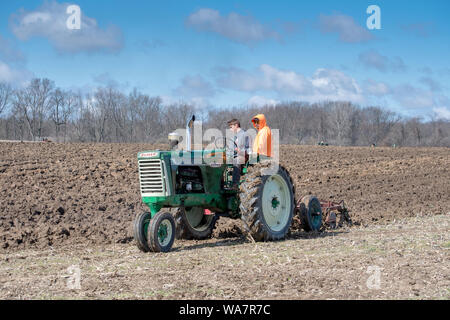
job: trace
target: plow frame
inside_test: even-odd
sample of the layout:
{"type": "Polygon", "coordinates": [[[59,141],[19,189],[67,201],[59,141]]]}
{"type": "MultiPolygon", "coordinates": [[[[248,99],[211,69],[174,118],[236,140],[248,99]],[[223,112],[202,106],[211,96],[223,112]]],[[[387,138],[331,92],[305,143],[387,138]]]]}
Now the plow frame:
{"type": "Polygon", "coordinates": [[[324,219],[324,225],[332,229],[334,229],[338,227],[342,227],[344,223],[346,223],[351,226],[352,225],[352,221],[349,215],[349,210],[345,205],[344,200],[338,201],[339,202],[334,201],[330,201],[320,200],[323,215],[324,219]],[[339,216],[339,221],[337,221],[337,216],[339,216]]]}

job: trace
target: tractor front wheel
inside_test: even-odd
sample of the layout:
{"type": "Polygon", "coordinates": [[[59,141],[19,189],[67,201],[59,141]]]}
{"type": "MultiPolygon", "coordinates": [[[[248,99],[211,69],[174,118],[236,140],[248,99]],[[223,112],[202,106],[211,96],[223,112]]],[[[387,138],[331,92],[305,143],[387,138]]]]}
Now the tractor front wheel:
{"type": "Polygon", "coordinates": [[[137,246],[141,251],[145,252],[149,252],[151,250],[150,249],[147,243],[147,233],[149,224],[151,219],[151,215],[150,212],[144,212],[137,214],[134,221],[134,238],[137,246]]]}
{"type": "Polygon", "coordinates": [[[158,212],[150,221],[147,232],[147,241],[150,251],[157,252],[169,252],[174,242],[175,236],[175,222],[172,215],[168,212],[158,212]]]}

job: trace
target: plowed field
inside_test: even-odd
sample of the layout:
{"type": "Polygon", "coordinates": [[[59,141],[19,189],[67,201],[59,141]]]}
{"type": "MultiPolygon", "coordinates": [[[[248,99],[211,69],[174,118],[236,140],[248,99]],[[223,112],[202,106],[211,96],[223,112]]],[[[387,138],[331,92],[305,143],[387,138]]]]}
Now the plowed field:
{"type": "Polygon", "coordinates": [[[136,152],[166,147],[148,144],[57,144],[57,143],[0,143],[0,298],[101,297],[113,298],[143,297],[143,298],[389,298],[390,297],[449,297],[449,272],[448,273],[449,213],[450,213],[450,150],[448,148],[370,148],[370,147],[281,146],[280,163],[287,168],[296,186],[297,199],[303,195],[312,194],[323,200],[345,200],[356,226],[344,230],[330,231],[315,236],[294,229],[287,241],[250,245],[240,236],[240,221],[221,218],[212,239],[206,241],[176,241],[173,252],[165,255],[143,254],[133,245],[132,222],[136,213],[145,209],[140,200],[136,152]],[[397,295],[393,287],[384,296],[381,291],[359,290],[364,283],[360,275],[366,274],[366,264],[384,265],[383,258],[401,261],[396,270],[394,265],[384,266],[394,272],[387,279],[408,269],[408,279],[404,277],[397,295]],[[84,273],[94,277],[94,262],[102,266],[105,277],[112,277],[113,286],[102,286],[95,278],[83,283],[86,285],[77,291],[67,291],[60,273],[67,269],[66,263],[80,265],[84,273]],[[157,262],[159,270],[171,273],[174,277],[172,283],[161,274],[161,280],[153,279],[154,288],[133,293],[133,273],[143,276],[151,260],[157,262]],[[196,283],[182,282],[183,268],[199,268],[212,275],[218,267],[213,257],[227,256],[216,261],[222,265],[223,276],[216,276],[217,283],[209,287],[199,280],[196,283]],[[427,262],[436,269],[429,269],[429,277],[419,277],[413,266],[419,259],[431,258],[427,262]],[[308,282],[314,278],[287,276],[317,267],[324,272],[316,281],[308,282]],[[254,262],[252,268],[260,269],[243,272],[240,263],[248,258],[254,262]],[[411,247],[395,237],[417,235],[411,247]],[[54,269],[55,280],[38,265],[49,263],[54,269]],[[180,260],[193,258],[195,261],[181,267],[179,276],[175,267],[180,260]],[[47,281],[31,287],[33,276],[47,281]],[[340,277],[334,275],[359,270],[357,275],[340,277]],[[257,274],[257,282],[247,283],[251,279],[244,277],[257,274]],[[376,242],[393,236],[392,243],[376,242]],[[436,241],[429,254],[424,248],[436,241]],[[115,263],[125,263],[128,269],[121,269],[115,263]],[[226,284],[232,274],[237,282],[226,284]],[[300,270],[295,267],[301,259],[301,266],[308,269],[300,270]],[[274,277],[275,274],[286,274],[286,279],[274,277]],[[133,261],[117,261],[125,256],[133,261]],[[341,280],[341,292],[335,291],[341,280]],[[321,261],[315,254],[324,255],[321,261]],[[115,265],[107,268],[108,261],[115,265]],[[126,274],[123,282],[120,273],[126,274]],[[342,287],[345,284],[349,286],[345,291],[342,287]],[[350,255],[348,250],[357,250],[350,255]]]}

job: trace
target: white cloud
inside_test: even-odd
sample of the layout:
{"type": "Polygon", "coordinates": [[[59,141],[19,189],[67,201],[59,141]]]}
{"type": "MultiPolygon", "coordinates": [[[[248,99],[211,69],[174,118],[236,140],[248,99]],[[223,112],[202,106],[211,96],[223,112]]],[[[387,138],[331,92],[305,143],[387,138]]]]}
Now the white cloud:
{"type": "Polygon", "coordinates": [[[163,105],[167,105],[166,106],[174,104],[187,104],[199,109],[204,108],[211,106],[210,102],[207,98],[203,97],[196,97],[186,98],[176,97],[169,95],[160,95],[159,97],[161,100],[163,105]]]}
{"type": "Polygon", "coordinates": [[[4,82],[9,83],[13,85],[24,86],[32,77],[33,76],[31,72],[25,69],[21,68],[14,68],[7,64],[1,61],[0,62],[0,82],[4,82]]]}
{"type": "Polygon", "coordinates": [[[426,85],[429,89],[430,90],[434,92],[441,91],[442,89],[442,88],[441,84],[430,77],[422,77],[418,80],[423,84],[426,85]]]}
{"type": "Polygon", "coordinates": [[[217,72],[222,75],[218,77],[218,83],[222,86],[240,91],[254,92],[263,90],[264,91],[275,91],[289,93],[294,93],[307,92],[307,89],[311,87],[311,83],[304,76],[293,71],[280,70],[266,64],[262,64],[256,71],[248,71],[236,68],[218,68],[217,72]]]}
{"type": "Polygon", "coordinates": [[[17,38],[24,41],[34,37],[46,37],[58,52],[65,53],[92,52],[104,51],[105,52],[118,52],[123,46],[123,38],[122,33],[118,27],[111,25],[104,29],[99,27],[96,20],[87,16],[81,11],[81,28],[78,30],[71,30],[67,28],[66,23],[69,15],[65,12],[70,3],[59,3],[56,1],[45,1],[41,6],[34,11],[27,11],[22,9],[17,13],[10,16],[10,26],[12,31],[17,38]]]}
{"type": "Polygon", "coordinates": [[[217,77],[217,82],[220,86],[238,91],[251,92],[274,92],[283,98],[298,99],[306,101],[331,100],[348,100],[359,103],[363,101],[362,91],[356,81],[342,72],[338,70],[319,68],[310,78],[304,75],[291,70],[282,70],[265,64],[253,71],[247,71],[242,69],[232,68],[219,68],[215,71],[221,75],[217,77]]]}
{"type": "Polygon", "coordinates": [[[261,96],[252,96],[247,102],[248,105],[261,106],[269,105],[272,106],[276,105],[281,102],[273,99],[271,99],[261,96]]]}
{"type": "Polygon", "coordinates": [[[187,100],[187,103],[194,106],[194,107],[201,108],[205,108],[211,106],[211,104],[209,100],[203,97],[194,97],[192,98],[187,100]]]}
{"type": "Polygon", "coordinates": [[[338,70],[321,68],[316,70],[312,78],[312,83],[314,87],[315,91],[313,100],[348,100],[359,103],[365,100],[362,95],[362,91],[356,80],[349,76],[338,70]]]}
{"type": "Polygon", "coordinates": [[[95,84],[97,84],[101,86],[109,87],[122,90],[129,88],[130,85],[127,80],[127,82],[120,82],[115,79],[114,79],[108,72],[93,76],[93,80],[95,84]]]}
{"type": "Polygon", "coordinates": [[[319,17],[319,26],[322,33],[338,33],[340,41],[348,43],[354,43],[365,42],[373,39],[374,37],[367,29],[357,24],[353,18],[353,17],[341,14],[333,14],[328,16],[321,14],[319,17]]]}
{"type": "Polygon", "coordinates": [[[367,94],[377,96],[383,96],[389,94],[391,91],[390,86],[383,82],[378,82],[371,79],[370,79],[366,81],[364,88],[364,92],[367,94]]]}
{"type": "Polygon", "coordinates": [[[450,109],[449,109],[445,107],[434,107],[433,110],[438,118],[449,120],[450,120],[450,109]]]}
{"type": "Polygon", "coordinates": [[[189,98],[196,97],[210,97],[215,95],[215,91],[211,84],[200,75],[190,76],[188,75],[183,78],[181,82],[183,83],[174,90],[174,94],[184,98],[189,97],[189,98]]]}
{"type": "Polygon", "coordinates": [[[216,91],[212,84],[208,81],[204,79],[201,75],[196,75],[192,76],[188,75],[181,80],[181,84],[173,90],[173,95],[177,97],[181,100],[185,102],[201,108],[210,105],[209,98],[210,98],[216,95],[216,91]]]}
{"type": "Polygon", "coordinates": [[[417,109],[430,110],[430,108],[438,110],[436,113],[440,112],[441,114],[445,114],[445,107],[436,107],[439,106],[445,106],[450,104],[450,100],[444,95],[440,93],[440,85],[437,89],[438,84],[433,82],[434,81],[428,82],[432,79],[422,78],[419,80],[430,88],[426,89],[412,85],[413,84],[406,83],[394,86],[390,86],[383,82],[378,82],[371,79],[367,80],[364,85],[364,95],[393,99],[403,110],[417,109]]]}
{"type": "Polygon", "coordinates": [[[430,22],[420,22],[418,23],[414,23],[406,25],[402,25],[401,28],[405,31],[409,33],[413,34],[418,37],[425,38],[426,38],[435,33],[435,27],[434,23],[430,22]]]}
{"type": "Polygon", "coordinates": [[[225,16],[221,16],[219,11],[207,8],[202,8],[189,15],[186,22],[188,26],[192,27],[198,31],[203,31],[216,33],[233,41],[249,45],[268,39],[280,39],[280,35],[276,32],[263,25],[251,17],[241,15],[233,12],[225,16]]]}
{"type": "Polygon", "coordinates": [[[300,74],[293,71],[287,70],[282,70],[278,69],[266,64],[260,66],[261,71],[264,76],[262,79],[264,86],[271,88],[276,91],[283,92],[288,92],[303,93],[307,91],[311,86],[311,82],[304,76],[300,74]]]}
{"type": "Polygon", "coordinates": [[[0,35],[0,59],[2,59],[7,62],[14,62],[14,63],[18,62],[20,63],[25,61],[25,57],[23,53],[9,40],[5,38],[0,35]]]}
{"type": "Polygon", "coordinates": [[[404,108],[429,108],[435,106],[434,96],[430,91],[415,87],[409,84],[405,84],[397,86],[393,89],[393,98],[404,108]]]}
{"type": "Polygon", "coordinates": [[[400,57],[396,57],[390,58],[382,55],[375,50],[369,50],[364,52],[359,55],[359,60],[365,67],[375,69],[381,72],[402,72],[406,71],[406,66],[403,61],[400,57]]]}

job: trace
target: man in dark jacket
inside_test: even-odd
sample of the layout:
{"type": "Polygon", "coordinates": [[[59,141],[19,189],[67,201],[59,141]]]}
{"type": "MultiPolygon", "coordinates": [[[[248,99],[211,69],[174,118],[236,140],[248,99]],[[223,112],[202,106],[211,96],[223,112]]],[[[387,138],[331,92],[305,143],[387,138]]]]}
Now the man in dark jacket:
{"type": "Polygon", "coordinates": [[[233,188],[238,189],[241,172],[242,165],[245,164],[245,156],[248,152],[249,148],[249,138],[245,131],[240,127],[240,123],[237,119],[233,119],[227,122],[230,129],[234,133],[233,140],[233,146],[234,150],[233,159],[233,179],[232,177],[233,188]]]}

